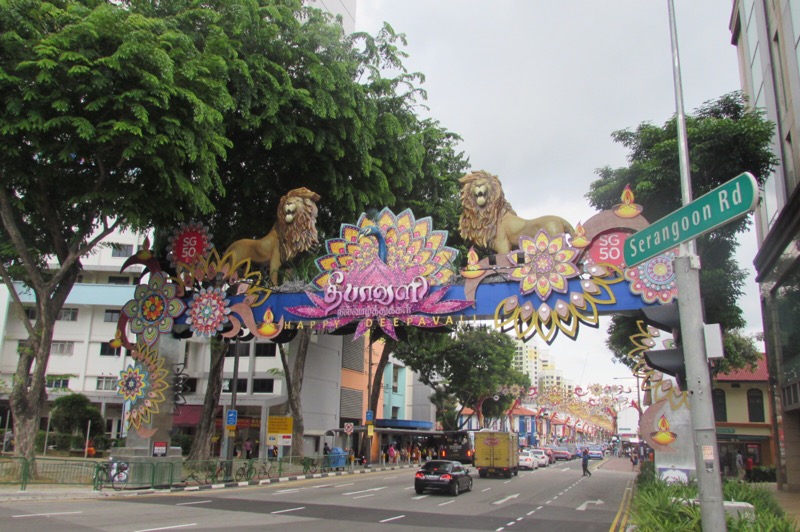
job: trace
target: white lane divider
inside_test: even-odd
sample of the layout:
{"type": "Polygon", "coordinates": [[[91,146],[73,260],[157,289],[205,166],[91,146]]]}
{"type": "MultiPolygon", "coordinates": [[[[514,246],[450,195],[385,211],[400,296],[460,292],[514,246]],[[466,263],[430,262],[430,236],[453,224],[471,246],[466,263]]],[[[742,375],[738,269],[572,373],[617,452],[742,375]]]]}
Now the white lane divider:
{"type": "Polygon", "coordinates": [[[304,509],[306,508],[304,507],[295,507],[297,508],[292,508],[283,510],[275,511],[271,512],[271,514],[280,514],[297,511],[304,509]]]}
{"type": "Polygon", "coordinates": [[[66,512],[50,513],[30,514],[26,514],[12,515],[12,518],[16,518],[39,517],[46,517],[63,515],[78,514],[84,513],[81,511],[75,511],[71,512],[66,512]]]}
{"type": "Polygon", "coordinates": [[[199,501],[196,501],[180,503],[177,503],[176,506],[194,505],[197,504],[203,504],[213,502],[210,500],[203,500],[199,501]]]}
{"type": "Polygon", "coordinates": [[[386,487],[375,487],[377,488],[372,488],[364,490],[343,493],[342,495],[348,496],[350,495],[354,495],[371,492],[379,491],[388,488],[386,487]]]}
{"type": "Polygon", "coordinates": [[[385,519],[384,520],[380,520],[379,523],[385,523],[391,521],[398,520],[396,519],[401,519],[405,517],[405,515],[400,515],[398,516],[397,516],[385,519]]]}

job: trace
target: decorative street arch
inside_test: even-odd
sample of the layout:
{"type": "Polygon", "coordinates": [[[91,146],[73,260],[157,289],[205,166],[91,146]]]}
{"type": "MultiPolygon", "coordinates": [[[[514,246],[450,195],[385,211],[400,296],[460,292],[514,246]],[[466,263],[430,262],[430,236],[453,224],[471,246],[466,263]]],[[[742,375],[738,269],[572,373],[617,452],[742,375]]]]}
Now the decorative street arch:
{"type": "Polygon", "coordinates": [[[316,242],[317,202],[325,200],[305,187],[288,192],[279,205],[278,222],[264,239],[235,242],[220,256],[205,226],[195,223],[180,226],[170,239],[169,258],[174,274],[161,271],[158,258],[145,248],[123,265],[145,264],[151,273],[149,282],[136,287],[134,299],[123,307],[113,345],[124,345],[134,352],[133,363],[120,377],[119,392],[126,400],[126,424],[146,437],[151,419],[165,410],[159,407],[165,400],[159,340],[164,334],[235,337],[245,330],[254,336],[284,343],[299,329],[311,329],[319,333],[354,332],[356,339],[374,327],[395,339],[399,328],[441,329],[465,322],[490,321],[495,327],[525,341],[538,337],[550,345],[560,334],[576,339],[582,326],[598,328],[600,315],[632,312],[647,306],[670,303],[677,295],[671,250],[634,267],[626,267],[623,254],[625,238],[649,225],[629,188],[625,189],[620,204],[574,226],[556,215],[527,220],[518,217],[504,196],[499,180],[487,172],[475,172],[462,178],[460,235],[480,248],[494,252],[482,257],[472,247],[464,264],[459,264],[457,250],[447,246],[448,231],[434,228],[431,217],[418,218],[409,209],[396,214],[386,207],[372,218],[362,213],[354,223],[342,223],[338,236],[324,242],[324,254],[314,260],[318,271],[309,285],[296,289],[286,285],[267,288],[258,265],[264,265],[273,284],[283,263],[316,242]],[[135,344],[127,341],[127,329],[137,337],[135,344]]]}

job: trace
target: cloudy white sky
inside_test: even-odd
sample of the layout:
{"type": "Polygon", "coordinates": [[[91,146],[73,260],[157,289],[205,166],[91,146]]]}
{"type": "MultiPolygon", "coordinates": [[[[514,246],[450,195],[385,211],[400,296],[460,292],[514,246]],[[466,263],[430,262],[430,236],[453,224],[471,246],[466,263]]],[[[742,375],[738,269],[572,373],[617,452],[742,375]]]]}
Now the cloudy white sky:
{"type": "MultiPolygon", "coordinates": [[[[385,21],[408,38],[406,68],[425,74],[428,114],[464,138],[461,147],[475,169],[484,169],[498,175],[515,210],[524,218],[556,213],[575,224],[595,214],[584,197],[600,166],[625,166],[626,151],[610,139],[613,131],[637,126],[641,121],[662,124],[676,111],[667,0],[535,0],[358,0],[356,29],[375,34],[385,21]]],[[[675,0],[685,108],[689,113],[703,103],[740,88],[736,48],[730,44],[731,0],[675,0]]],[[[628,369],[612,362],[612,354],[604,347],[605,324],[598,330],[583,328],[577,342],[561,336],[549,349],[565,376],[584,386],[595,382],[625,384],[614,377],[631,377],[628,369]]],[[[739,262],[751,272],[747,295],[740,303],[748,321],[748,333],[762,329],[752,262],[756,250],[755,237],[751,234],[744,236],[739,262]]]]}

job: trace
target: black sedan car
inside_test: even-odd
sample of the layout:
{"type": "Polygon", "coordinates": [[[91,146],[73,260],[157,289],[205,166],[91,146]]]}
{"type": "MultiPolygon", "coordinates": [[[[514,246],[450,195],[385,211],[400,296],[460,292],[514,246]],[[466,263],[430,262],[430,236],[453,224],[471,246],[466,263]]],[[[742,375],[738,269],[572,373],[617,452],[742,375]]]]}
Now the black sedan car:
{"type": "Polygon", "coordinates": [[[419,469],[415,475],[415,490],[417,494],[421,494],[427,489],[446,491],[457,497],[461,491],[468,491],[472,489],[473,481],[469,471],[464,465],[457,461],[439,460],[433,460],[426,463],[419,469]]]}

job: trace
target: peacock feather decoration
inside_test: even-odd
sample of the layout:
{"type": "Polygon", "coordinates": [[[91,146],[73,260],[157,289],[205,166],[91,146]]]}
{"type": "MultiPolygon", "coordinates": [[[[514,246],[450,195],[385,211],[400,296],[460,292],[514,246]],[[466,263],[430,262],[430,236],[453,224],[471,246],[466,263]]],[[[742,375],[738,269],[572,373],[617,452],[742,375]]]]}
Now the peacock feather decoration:
{"type": "Polygon", "coordinates": [[[326,241],[327,254],[315,260],[320,272],[312,282],[319,292],[306,292],[312,304],[288,308],[294,315],[324,321],[316,327],[336,329],[354,321],[358,322],[354,336],[358,338],[373,326],[379,327],[392,338],[397,338],[395,329],[397,325],[434,328],[447,324],[441,316],[472,306],[470,301],[444,299],[446,286],[457,273],[453,263],[457,256],[457,250],[446,246],[447,231],[433,231],[431,217],[416,220],[411,210],[404,210],[397,216],[386,207],[372,219],[363,213],[355,225],[342,224],[339,237],[326,241]]]}
{"type": "Polygon", "coordinates": [[[339,238],[329,239],[326,243],[327,254],[317,259],[316,264],[321,273],[312,282],[321,290],[327,285],[330,274],[335,271],[347,271],[368,266],[377,256],[391,269],[421,268],[419,274],[427,279],[430,286],[441,286],[450,282],[456,274],[453,264],[457,257],[458,251],[446,245],[448,231],[433,230],[432,218],[427,217],[416,220],[411,210],[407,209],[396,215],[388,208],[383,208],[373,220],[363,212],[355,224],[341,224],[339,238]]]}

